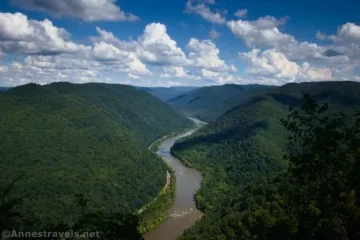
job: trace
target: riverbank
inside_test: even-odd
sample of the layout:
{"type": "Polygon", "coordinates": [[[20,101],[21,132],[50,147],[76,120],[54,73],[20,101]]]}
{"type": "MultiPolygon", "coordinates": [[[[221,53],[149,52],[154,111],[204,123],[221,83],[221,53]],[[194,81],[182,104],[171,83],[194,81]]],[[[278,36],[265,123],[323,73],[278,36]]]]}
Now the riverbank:
{"type": "Polygon", "coordinates": [[[146,233],[144,236],[146,240],[171,240],[180,236],[185,230],[193,225],[203,215],[196,207],[194,196],[200,187],[202,179],[202,173],[194,169],[188,168],[178,159],[171,155],[170,150],[177,140],[190,135],[200,128],[204,122],[199,121],[196,119],[191,119],[196,123],[196,127],[182,134],[167,136],[166,139],[158,140],[148,148],[153,151],[156,146],[156,153],[173,169],[173,173],[171,173],[171,185],[175,180],[175,199],[170,204],[170,205],[166,211],[166,217],[165,221],[152,230],[146,233]]]}
{"type": "Polygon", "coordinates": [[[175,172],[168,166],[167,177],[166,175],[167,181],[164,187],[155,198],[144,206],[139,210],[140,219],[140,223],[138,228],[139,232],[143,234],[153,229],[161,223],[166,219],[169,206],[174,200],[176,188],[176,181],[175,172]]]}
{"type": "MultiPolygon", "coordinates": [[[[150,231],[166,220],[169,208],[175,197],[176,185],[176,175],[171,166],[165,161],[167,163],[168,167],[165,186],[163,188],[156,197],[139,209],[138,213],[140,217],[140,223],[138,229],[143,234],[150,231]]],[[[180,132],[174,132],[164,136],[158,139],[151,144],[148,148],[150,152],[156,153],[163,142],[170,138],[183,135],[185,131],[185,133],[190,131],[194,131],[199,128],[199,124],[190,118],[194,123],[194,127],[186,129],[180,132]]],[[[158,153],[157,155],[161,157],[158,153]]]]}

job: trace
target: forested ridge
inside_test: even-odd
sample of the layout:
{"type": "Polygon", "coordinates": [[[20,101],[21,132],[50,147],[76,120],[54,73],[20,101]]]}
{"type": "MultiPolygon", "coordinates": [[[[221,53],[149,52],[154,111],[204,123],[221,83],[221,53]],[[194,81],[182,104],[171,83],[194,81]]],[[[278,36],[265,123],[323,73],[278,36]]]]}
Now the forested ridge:
{"type": "Polygon", "coordinates": [[[0,95],[0,169],[1,173],[0,180],[2,204],[2,210],[15,199],[21,199],[16,207],[21,216],[19,224],[33,229],[42,230],[50,225],[54,226],[78,224],[84,214],[82,208],[78,206],[79,195],[85,197],[87,210],[101,211],[100,216],[105,219],[108,214],[126,214],[134,212],[157,195],[166,182],[167,165],[153,153],[147,149],[151,142],[162,136],[191,126],[192,122],[166,104],[150,95],[134,87],[122,85],[92,84],[77,85],[68,83],[55,83],[44,86],[29,84],[14,88],[0,95]]]}
{"type": "Polygon", "coordinates": [[[182,94],[167,101],[170,105],[189,116],[197,118],[209,122],[214,120],[226,112],[252,97],[262,93],[268,92],[275,88],[274,86],[251,85],[246,85],[226,84],[221,86],[212,86],[199,88],[186,93],[182,94]]]}
{"type": "Polygon", "coordinates": [[[354,239],[360,238],[359,226],[360,212],[359,202],[360,184],[358,176],[360,160],[359,117],[356,113],[360,111],[360,84],[351,82],[315,83],[289,84],[278,88],[270,93],[257,96],[232,109],[191,136],[178,142],[171,151],[186,163],[203,171],[205,175],[202,186],[196,197],[198,206],[205,212],[203,219],[183,235],[181,239],[354,239]],[[309,91],[312,96],[306,94],[303,100],[302,95],[309,91]],[[290,107],[294,108],[289,112],[290,107]]]}
{"type": "Polygon", "coordinates": [[[197,88],[198,87],[140,87],[141,90],[145,91],[158,98],[166,102],[167,101],[176,97],[180,95],[185,94],[197,88]]]}
{"type": "Polygon", "coordinates": [[[4,91],[8,90],[8,88],[2,87],[0,87],[0,92],[4,92],[4,91]]]}

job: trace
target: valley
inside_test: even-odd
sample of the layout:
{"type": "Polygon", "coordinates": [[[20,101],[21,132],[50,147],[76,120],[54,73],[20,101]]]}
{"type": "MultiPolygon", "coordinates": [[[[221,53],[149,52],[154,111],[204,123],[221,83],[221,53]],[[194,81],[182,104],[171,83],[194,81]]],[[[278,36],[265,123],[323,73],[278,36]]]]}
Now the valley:
{"type": "Polygon", "coordinates": [[[275,240],[360,240],[360,0],[169,0],[0,0],[0,240],[275,240]]]}
{"type": "Polygon", "coordinates": [[[174,200],[169,207],[167,217],[163,223],[144,235],[145,240],[158,240],[156,239],[171,240],[177,238],[182,234],[184,230],[192,226],[195,222],[199,220],[202,214],[196,207],[194,196],[199,189],[201,184],[202,178],[201,172],[195,169],[189,168],[178,159],[171,154],[171,149],[177,140],[191,135],[199,129],[205,123],[196,119],[191,119],[197,124],[196,128],[176,136],[168,138],[162,142],[158,148],[156,153],[174,170],[173,175],[176,179],[174,200]]]}
{"type": "MultiPolygon", "coordinates": [[[[267,236],[279,239],[324,234],[319,230],[302,229],[300,224],[316,224],[325,218],[321,215],[314,215],[319,211],[337,219],[344,211],[357,221],[357,205],[354,201],[358,178],[357,171],[359,144],[360,84],[352,82],[286,84],[280,87],[227,85],[198,88],[181,88],[178,96],[169,101],[161,98],[176,93],[176,89],[158,88],[149,94],[150,89],[140,89],[127,85],[55,83],[43,86],[32,84],[12,88],[0,94],[0,110],[1,116],[0,169],[7,174],[1,175],[2,208],[9,212],[1,217],[18,229],[94,229],[101,230],[105,236],[113,236],[113,227],[126,239],[164,240],[181,239],[250,239],[254,236],[267,236]],[[313,159],[322,159],[324,154],[334,165],[331,171],[321,161],[312,167],[323,173],[319,175],[300,163],[313,159]],[[334,205],[323,206],[322,202],[330,198],[346,197],[349,201],[345,210],[334,205]],[[304,211],[302,206],[310,201],[315,212],[304,211]],[[299,152],[294,144],[311,145],[299,152]],[[302,179],[303,175],[317,180],[315,182],[302,179]],[[306,222],[308,218],[318,219],[313,223],[306,222]],[[330,181],[336,188],[324,186],[330,181]],[[296,193],[300,191],[305,192],[301,198],[296,193]],[[311,140],[304,141],[295,134],[311,140]],[[347,164],[342,164],[338,159],[344,159],[347,164]],[[278,231],[281,225],[287,231],[278,231]]],[[[336,226],[351,234],[357,235],[356,230],[348,229],[340,221],[336,226]]],[[[332,225],[322,225],[328,232],[332,225]]],[[[308,164],[314,164],[315,160],[311,160],[308,164]]]]}

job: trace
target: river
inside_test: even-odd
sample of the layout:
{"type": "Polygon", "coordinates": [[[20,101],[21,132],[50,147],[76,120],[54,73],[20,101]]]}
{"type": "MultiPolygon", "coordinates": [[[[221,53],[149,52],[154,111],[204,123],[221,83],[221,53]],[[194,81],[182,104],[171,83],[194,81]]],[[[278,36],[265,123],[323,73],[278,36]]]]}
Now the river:
{"type": "Polygon", "coordinates": [[[186,229],[192,226],[198,220],[199,220],[202,214],[196,207],[194,196],[196,192],[200,187],[202,180],[202,175],[200,171],[187,167],[177,158],[171,155],[170,150],[177,140],[190,135],[196,131],[204,122],[193,118],[189,118],[196,123],[198,127],[177,136],[166,139],[161,144],[158,149],[157,154],[165,160],[172,168],[176,174],[176,189],[175,198],[168,210],[168,216],[166,220],[154,229],[144,235],[145,240],[173,240],[180,236],[184,231],[186,229]]]}

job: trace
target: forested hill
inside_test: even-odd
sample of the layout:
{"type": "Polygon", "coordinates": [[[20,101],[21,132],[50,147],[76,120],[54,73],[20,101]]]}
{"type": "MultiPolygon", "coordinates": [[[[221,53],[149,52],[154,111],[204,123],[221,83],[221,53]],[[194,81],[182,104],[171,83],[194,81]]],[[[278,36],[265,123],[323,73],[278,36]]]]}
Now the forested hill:
{"type": "Polygon", "coordinates": [[[168,100],[168,103],[177,109],[183,112],[187,115],[209,122],[214,120],[219,117],[227,111],[254,96],[269,91],[275,87],[256,85],[245,85],[225,84],[227,85],[205,87],[199,88],[187,93],[178,96],[172,99],[168,100]]]}
{"type": "Polygon", "coordinates": [[[2,87],[0,87],[0,92],[4,92],[4,91],[8,90],[8,88],[2,87]]]}
{"type": "MultiPolygon", "coordinates": [[[[340,123],[340,120],[333,120],[335,130],[330,129],[331,116],[336,113],[344,112],[351,116],[360,110],[360,84],[351,82],[332,82],[330,83],[313,83],[291,84],[280,87],[268,94],[257,96],[240,105],[235,107],[191,136],[177,143],[172,150],[174,154],[188,164],[202,170],[205,174],[203,185],[197,197],[199,207],[205,211],[205,215],[199,223],[188,231],[181,239],[263,239],[267,237],[275,239],[289,239],[303,230],[305,235],[310,234],[310,230],[302,229],[301,215],[307,215],[298,208],[299,220],[294,216],[284,220],[286,210],[280,208],[285,200],[280,198],[282,193],[287,200],[288,193],[267,192],[278,186],[273,183],[273,179],[286,171],[289,165],[288,159],[282,158],[287,153],[288,133],[283,126],[280,119],[286,119],[289,107],[294,107],[299,111],[302,104],[302,92],[310,92],[320,104],[326,102],[330,104],[325,119],[318,118],[314,115],[309,115],[317,119],[312,122],[318,121],[320,127],[329,128],[323,132],[333,132],[339,134],[339,128],[346,123],[352,122],[352,117],[345,118],[345,123],[340,123]],[[284,229],[283,236],[276,229],[284,229]],[[274,194],[272,199],[267,198],[267,194],[274,194]],[[271,201],[275,201],[270,205],[264,204],[271,201]]],[[[322,202],[314,202],[314,212],[318,208],[327,212],[332,211],[329,206],[326,210],[322,202]]],[[[352,164],[359,164],[355,162],[349,163],[349,169],[354,168],[352,164]]],[[[333,148],[325,151],[344,151],[333,148]]],[[[321,145],[317,145],[310,149],[317,150],[321,145]]],[[[321,230],[313,231],[321,235],[321,230]]],[[[313,192],[305,197],[317,194],[313,192]]],[[[328,165],[320,168],[327,169],[328,165]]],[[[298,192],[302,191],[299,185],[298,192]]],[[[323,111],[319,109],[316,113],[323,111]]],[[[315,133],[320,134],[317,129],[315,133]]],[[[340,134],[338,138],[345,135],[340,134]]],[[[343,169],[332,169],[341,171],[343,169]]]]}
{"type": "Polygon", "coordinates": [[[40,229],[45,224],[74,223],[81,210],[77,204],[77,197],[80,193],[87,199],[89,208],[95,208],[114,213],[133,212],[154,197],[165,184],[167,166],[146,148],[151,142],[164,135],[189,127],[193,123],[158,99],[134,87],[121,85],[93,84],[76,85],[68,83],[55,83],[45,86],[30,84],[14,88],[0,95],[0,169],[2,173],[0,177],[0,193],[4,194],[14,181],[18,179],[5,199],[11,201],[22,196],[21,212],[26,222],[40,229]]]}
{"type": "Polygon", "coordinates": [[[198,87],[184,87],[186,86],[182,87],[140,87],[141,90],[145,91],[162,100],[165,101],[165,102],[178,96],[184,94],[193,90],[197,88],[198,87]]]}

